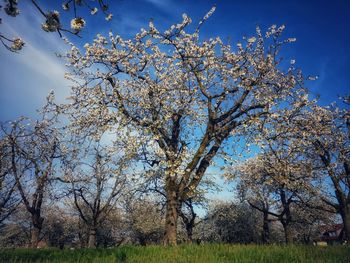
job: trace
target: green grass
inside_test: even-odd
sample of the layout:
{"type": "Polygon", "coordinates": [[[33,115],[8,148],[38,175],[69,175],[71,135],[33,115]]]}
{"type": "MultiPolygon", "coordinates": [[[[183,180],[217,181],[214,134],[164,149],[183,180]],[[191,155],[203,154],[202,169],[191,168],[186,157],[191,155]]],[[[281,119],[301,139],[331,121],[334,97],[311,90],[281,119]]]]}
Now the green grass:
{"type": "Polygon", "coordinates": [[[213,262],[218,263],[222,262],[239,263],[253,262],[266,263],[274,262],[303,263],[323,262],[346,263],[350,263],[350,246],[344,246],[315,247],[311,246],[280,246],[274,245],[268,246],[246,245],[205,244],[207,245],[181,245],[177,247],[172,247],[150,246],[146,247],[130,246],[125,246],[113,249],[98,249],[94,250],[90,249],[65,250],[51,249],[6,249],[0,250],[0,262],[12,263],[37,262],[71,262],[102,263],[127,262],[140,263],[181,262],[202,263],[213,262]]]}

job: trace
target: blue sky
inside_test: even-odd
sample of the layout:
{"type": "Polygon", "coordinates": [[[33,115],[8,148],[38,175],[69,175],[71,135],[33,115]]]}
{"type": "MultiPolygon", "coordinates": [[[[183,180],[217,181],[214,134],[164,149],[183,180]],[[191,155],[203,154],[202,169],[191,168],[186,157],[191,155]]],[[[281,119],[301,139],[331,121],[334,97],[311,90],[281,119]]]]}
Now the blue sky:
{"type": "MultiPolygon", "coordinates": [[[[106,22],[103,16],[89,16],[83,11],[78,11],[87,21],[87,26],[82,35],[82,39],[67,35],[71,41],[80,46],[87,42],[91,42],[94,36],[98,33],[106,34],[110,30],[126,38],[138,32],[141,27],[147,27],[151,17],[157,27],[164,30],[173,24],[181,21],[181,16],[184,12],[190,16],[195,25],[214,4],[218,8],[202,29],[202,37],[207,38],[219,36],[225,40],[229,40],[233,44],[245,36],[253,35],[257,24],[264,30],[273,24],[286,24],[285,37],[297,37],[297,42],[286,47],[282,54],[287,60],[295,59],[298,67],[302,68],[306,75],[319,75],[318,80],[307,84],[313,95],[321,95],[320,104],[327,104],[337,100],[337,96],[350,92],[350,1],[346,0],[325,1],[321,0],[268,1],[248,0],[217,1],[163,0],[110,0],[110,10],[114,15],[112,22],[106,22]]],[[[10,36],[20,35],[27,44],[19,54],[12,54],[0,46],[0,121],[10,120],[21,115],[34,116],[50,90],[55,90],[57,99],[62,103],[69,94],[69,82],[65,80],[63,76],[65,71],[64,61],[56,57],[55,52],[63,52],[67,47],[56,33],[47,33],[41,30],[40,26],[44,19],[27,1],[20,1],[21,14],[15,18],[0,14],[3,19],[3,23],[0,27],[0,32],[10,36]]],[[[42,4],[44,10],[58,9],[66,26],[73,13],[64,13],[60,5],[61,1],[37,1],[42,4]]],[[[231,195],[227,191],[226,196],[231,195]]]]}

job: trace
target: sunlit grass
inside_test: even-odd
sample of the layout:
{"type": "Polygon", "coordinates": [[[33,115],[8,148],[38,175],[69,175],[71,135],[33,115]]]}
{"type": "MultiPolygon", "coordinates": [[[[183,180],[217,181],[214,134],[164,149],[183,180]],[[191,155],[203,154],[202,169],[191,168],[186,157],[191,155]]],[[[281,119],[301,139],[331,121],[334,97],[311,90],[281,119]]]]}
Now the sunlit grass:
{"type": "Polygon", "coordinates": [[[12,249],[0,250],[0,262],[18,263],[23,262],[89,262],[94,263],[135,262],[143,263],[176,262],[194,262],[198,263],[215,262],[235,262],[239,263],[252,262],[286,262],[290,263],[297,262],[323,262],[346,263],[350,262],[350,246],[344,246],[315,247],[311,246],[279,246],[275,245],[267,246],[245,245],[207,244],[205,245],[181,245],[177,247],[147,246],[149,247],[129,246],[125,246],[113,249],[79,249],[73,250],[43,249],[34,250],[32,249],[12,249]]]}

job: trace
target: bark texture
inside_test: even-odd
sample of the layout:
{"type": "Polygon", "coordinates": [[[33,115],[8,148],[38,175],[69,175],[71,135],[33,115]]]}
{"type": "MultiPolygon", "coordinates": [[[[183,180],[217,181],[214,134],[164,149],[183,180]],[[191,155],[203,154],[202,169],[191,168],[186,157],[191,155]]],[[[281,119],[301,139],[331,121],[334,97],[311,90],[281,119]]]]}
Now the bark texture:
{"type": "Polygon", "coordinates": [[[177,227],[178,215],[179,215],[178,211],[180,204],[180,202],[178,201],[176,192],[173,190],[168,190],[167,193],[166,213],[165,228],[164,245],[170,245],[175,246],[177,243],[177,227]]]}
{"type": "Polygon", "coordinates": [[[96,227],[94,227],[89,230],[88,248],[96,248],[97,238],[96,239],[97,235],[97,231],[96,227]]]}

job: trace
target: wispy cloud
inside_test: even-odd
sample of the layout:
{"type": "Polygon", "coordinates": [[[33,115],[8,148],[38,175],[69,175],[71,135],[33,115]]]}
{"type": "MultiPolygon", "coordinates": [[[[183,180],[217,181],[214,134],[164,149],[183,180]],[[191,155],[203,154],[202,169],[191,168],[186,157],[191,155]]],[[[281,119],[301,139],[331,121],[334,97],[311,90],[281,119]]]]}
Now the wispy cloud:
{"type": "Polygon", "coordinates": [[[69,82],[64,77],[65,68],[64,61],[56,56],[55,52],[63,52],[67,47],[59,36],[54,33],[49,34],[41,30],[40,25],[42,22],[36,11],[31,9],[30,6],[26,6],[24,12],[19,16],[15,18],[6,17],[1,29],[4,34],[11,37],[20,36],[25,42],[25,47],[17,54],[12,53],[1,47],[0,52],[1,60],[0,64],[2,69],[0,74],[1,80],[0,93],[1,91],[0,103],[1,112],[0,116],[1,120],[9,119],[21,115],[35,115],[35,109],[40,108],[44,101],[45,97],[50,90],[54,90],[58,99],[62,101],[69,93],[69,82]]]}
{"type": "Polygon", "coordinates": [[[168,0],[145,0],[145,2],[148,2],[161,9],[170,9],[172,4],[172,2],[168,0]]]}

